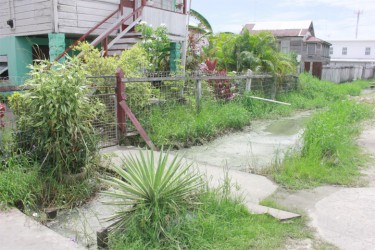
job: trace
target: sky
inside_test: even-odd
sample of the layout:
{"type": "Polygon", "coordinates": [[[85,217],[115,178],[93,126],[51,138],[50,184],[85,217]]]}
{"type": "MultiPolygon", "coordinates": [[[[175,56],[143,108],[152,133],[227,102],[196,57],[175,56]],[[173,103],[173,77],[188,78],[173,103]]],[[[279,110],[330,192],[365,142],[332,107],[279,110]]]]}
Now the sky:
{"type": "Polygon", "coordinates": [[[321,39],[329,41],[340,40],[356,40],[356,34],[357,12],[360,11],[357,40],[375,40],[375,0],[191,0],[191,8],[203,15],[210,23],[215,33],[225,31],[229,32],[239,33],[245,24],[253,22],[296,21],[309,20],[313,21],[315,32],[315,36],[321,39]]]}

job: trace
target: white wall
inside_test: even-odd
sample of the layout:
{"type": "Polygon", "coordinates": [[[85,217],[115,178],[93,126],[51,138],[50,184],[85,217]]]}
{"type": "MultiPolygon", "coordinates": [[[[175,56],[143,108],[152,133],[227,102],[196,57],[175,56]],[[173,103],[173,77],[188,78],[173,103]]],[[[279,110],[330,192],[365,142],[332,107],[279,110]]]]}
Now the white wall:
{"type": "Polygon", "coordinates": [[[18,36],[23,35],[46,34],[52,31],[53,27],[52,21],[53,15],[52,13],[53,5],[51,0],[0,0],[0,36],[11,36],[9,35],[18,36]],[[12,30],[6,23],[8,19],[13,19],[15,25],[12,30]]]}
{"type": "Polygon", "coordinates": [[[186,21],[187,16],[182,14],[149,7],[145,6],[142,15],[142,21],[146,21],[150,26],[150,23],[153,27],[157,27],[164,23],[167,26],[169,33],[175,35],[170,37],[173,40],[183,40],[186,32],[186,21]]]}
{"type": "MultiPolygon", "coordinates": [[[[58,0],[57,9],[57,17],[58,23],[57,32],[67,33],[68,34],[77,34],[81,35],[85,33],[108,16],[115,10],[118,8],[120,0],[58,0]]],[[[93,32],[94,35],[98,35],[102,33],[110,24],[116,20],[117,15],[116,15],[105,23],[97,30],[93,32]]]]}
{"type": "Polygon", "coordinates": [[[340,60],[342,59],[347,60],[351,59],[364,60],[375,60],[375,40],[364,41],[358,40],[354,40],[350,41],[328,41],[332,44],[331,48],[333,48],[333,54],[329,55],[331,56],[331,61],[340,60]],[[365,55],[365,53],[366,47],[370,47],[370,55],[365,55]],[[347,55],[342,55],[342,50],[345,46],[347,49],[347,55]]]}

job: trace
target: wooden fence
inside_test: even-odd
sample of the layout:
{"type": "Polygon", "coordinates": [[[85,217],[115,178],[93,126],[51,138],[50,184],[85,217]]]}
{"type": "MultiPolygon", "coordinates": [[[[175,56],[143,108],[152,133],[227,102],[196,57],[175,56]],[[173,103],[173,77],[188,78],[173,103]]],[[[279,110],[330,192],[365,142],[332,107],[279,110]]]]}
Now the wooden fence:
{"type": "Polygon", "coordinates": [[[323,66],[322,75],[322,80],[330,81],[336,83],[350,82],[354,80],[365,79],[369,79],[374,78],[375,68],[375,67],[353,66],[336,66],[326,65],[328,66],[323,66]]]}

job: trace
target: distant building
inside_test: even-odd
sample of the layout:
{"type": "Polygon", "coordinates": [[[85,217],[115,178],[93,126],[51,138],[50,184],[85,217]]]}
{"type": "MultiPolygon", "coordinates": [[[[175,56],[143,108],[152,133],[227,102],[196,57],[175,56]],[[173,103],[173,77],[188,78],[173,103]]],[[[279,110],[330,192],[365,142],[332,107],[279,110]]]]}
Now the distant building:
{"type": "Polygon", "coordinates": [[[322,67],[330,62],[329,52],[331,43],[327,42],[315,37],[315,33],[312,21],[292,21],[290,22],[259,22],[247,24],[243,27],[246,29],[252,34],[257,34],[266,31],[271,33],[278,39],[280,51],[287,53],[292,52],[296,53],[297,58],[300,62],[300,72],[307,71],[305,72],[310,72],[315,76],[321,78],[322,74],[322,67]]]}
{"type": "Polygon", "coordinates": [[[343,40],[339,41],[329,41],[332,45],[330,49],[331,65],[338,66],[356,66],[371,67],[375,66],[375,40],[343,40]]]}

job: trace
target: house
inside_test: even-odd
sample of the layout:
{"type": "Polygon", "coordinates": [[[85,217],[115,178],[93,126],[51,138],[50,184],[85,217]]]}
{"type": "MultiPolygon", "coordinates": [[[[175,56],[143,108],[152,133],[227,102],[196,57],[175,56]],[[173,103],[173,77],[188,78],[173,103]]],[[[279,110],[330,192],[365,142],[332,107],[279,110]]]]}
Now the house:
{"type": "Polygon", "coordinates": [[[140,34],[135,32],[134,27],[139,22],[143,20],[154,27],[164,24],[168,27],[169,37],[173,45],[171,53],[179,55],[181,44],[185,42],[187,15],[187,0],[53,0],[1,0],[0,5],[0,68],[1,76],[6,76],[10,79],[22,79],[29,71],[27,65],[32,64],[35,59],[46,58],[52,60],[59,59],[64,51],[78,39],[90,41],[95,46],[101,46],[107,55],[119,54],[123,50],[128,48],[140,38],[140,34]]]}
{"type": "Polygon", "coordinates": [[[252,34],[257,34],[261,32],[270,32],[276,37],[279,43],[280,51],[287,53],[295,53],[300,64],[300,71],[310,72],[315,76],[321,78],[323,65],[329,64],[330,60],[329,53],[330,43],[315,37],[315,33],[313,23],[312,21],[292,21],[288,22],[259,22],[247,24],[243,27],[246,29],[252,34]]]}
{"type": "Polygon", "coordinates": [[[330,52],[331,59],[330,64],[323,67],[323,79],[337,83],[348,82],[359,79],[369,79],[374,78],[375,74],[375,40],[341,40],[339,41],[329,41],[332,45],[330,52]]]}
{"type": "Polygon", "coordinates": [[[330,49],[330,54],[331,60],[330,65],[339,66],[352,66],[375,67],[375,40],[336,40],[334,41],[329,41],[332,45],[330,49]]]}

